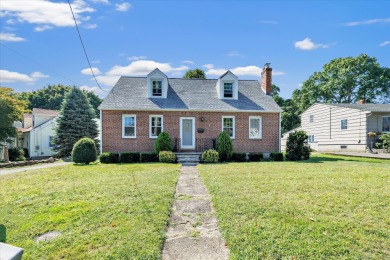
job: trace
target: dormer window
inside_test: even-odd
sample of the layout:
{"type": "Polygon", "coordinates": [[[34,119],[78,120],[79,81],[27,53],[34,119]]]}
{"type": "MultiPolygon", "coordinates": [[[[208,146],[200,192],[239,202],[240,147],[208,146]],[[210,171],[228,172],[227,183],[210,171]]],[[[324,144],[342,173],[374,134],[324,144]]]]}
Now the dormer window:
{"type": "Polygon", "coordinates": [[[230,82],[228,83],[225,82],[224,85],[224,98],[233,98],[233,83],[230,82]]]}
{"type": "Polygon", "coordinates": [[[162,81],[160,80],[153,80],[152,83],[152,95],[155,96],[162,96],[162,81]]]}

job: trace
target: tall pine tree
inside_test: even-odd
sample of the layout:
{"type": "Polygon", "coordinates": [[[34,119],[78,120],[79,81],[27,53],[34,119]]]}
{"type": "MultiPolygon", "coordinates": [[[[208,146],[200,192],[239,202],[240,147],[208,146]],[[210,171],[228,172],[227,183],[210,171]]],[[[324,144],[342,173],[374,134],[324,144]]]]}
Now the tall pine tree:
{"type": "Polygon", "coordinates": [[[60,115],[57,121],[56,134],[54,141],[55,145],[54,149],[59,156],[68,156],[70,155],[74,145],[80,138],[87,137],[95,141],[97,151],[99,146],[99,142],[97,139],[99,133],[97,124],[94,120],[95,116],[94,110],[85,94],[79,89],[74,86],[68,94],[67,94],[61,107],[60,115]]]}

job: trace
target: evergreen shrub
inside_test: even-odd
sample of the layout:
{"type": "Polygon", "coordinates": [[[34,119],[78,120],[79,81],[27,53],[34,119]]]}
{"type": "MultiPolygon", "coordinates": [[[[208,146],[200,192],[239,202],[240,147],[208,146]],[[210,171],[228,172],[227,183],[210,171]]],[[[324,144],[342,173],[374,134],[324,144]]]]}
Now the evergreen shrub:
{"type": "Polygon", "coordinates": [[[217,150],[219,154],[219,158],[221,162],[226,161],[230,159],[232,157],[233,153],[233,144],[230,135],[225,131],[224,131],[220,133],[217,139],[217,150]]]}
{"type": "Polygon", "coordinates": [[[95,143],[92,139],[86,137],[81,139],[75,143],[71,153],[73,162],[77,163],[81,163],[88,164],[97,160],[96,144],[95,143]]]}
{"type": "Polygon", "coordinates": [[[219,154],[216,150],[212,149],[211,149],[204,151],[202,154],[202,161],[205,163],[217,163],[219,159],[219,154]]]}

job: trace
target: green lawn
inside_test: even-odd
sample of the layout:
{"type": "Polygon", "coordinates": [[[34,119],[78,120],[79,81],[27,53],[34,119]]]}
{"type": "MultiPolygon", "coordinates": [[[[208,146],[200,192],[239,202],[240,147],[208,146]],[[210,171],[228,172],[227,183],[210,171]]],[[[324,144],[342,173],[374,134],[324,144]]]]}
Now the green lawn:
{"type": "Polygon", "coordinates": [[[219,221],[219,227],[231,251],[231,259],[386,259],[390,259],[390,161],[321,155],[315,154],[309,161],[297,162],[234,163],[210,165],[199,165],[198,168],[205,183],[209,190],[219,221]]]}
{"type": "Polygon", "coordinates": [[[25,249],[24,259],[94,259],[98,258],[111,259],[156,259],[160,258],[174,193],[179,171],[179,165],[157,164],[123,164],[100,165],[55,167],[43,170],[0,176],[0,224],[6,225],[7,233],[7,243],[21,247],[25,249]],[[34,239],[37,235],[54,230],[62,232],[62,236],[53,241],[36,243],[34,239]]]}

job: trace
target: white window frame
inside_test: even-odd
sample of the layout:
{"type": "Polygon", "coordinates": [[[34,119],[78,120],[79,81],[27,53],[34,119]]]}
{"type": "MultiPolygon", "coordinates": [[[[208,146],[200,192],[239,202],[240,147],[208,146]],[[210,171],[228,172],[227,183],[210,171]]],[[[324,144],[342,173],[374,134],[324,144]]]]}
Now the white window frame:
{"type": "Polygon", "coordinates": [[[153,136],[152,133],[152,118],[156,117],[160,117],[161,119],[161,132],[165,131],[162,129],[164,128],[163,125],[163,115],[149,115],[149,138],[151,138],[155,139],[159,136],[153,136]]]}
{"type": "Polygon", "coordinates": [[[226,118],[233,119],[232,122],[233,126],[233,130],[232,134],[231,139],[235,139],[235,116],[222,116],[222,123],[221,121],[222,125],[221,123],[222,129],[223,132],[224,130],[224,119],[226,118]]]}
{"type": "Polygon", "coordinates": [[[136,138],[137,126],[137,122],[136,115],[134,114],[122,114],[122,138],[128,138],[132,139],[136,138]],[[128,117],[134,117],[134,136],[125,136],[125,118],[128,117]]]}
{"type": "Polygon", "coordinates": [[[309,123],[314,123],[314,115],[310,115],[309,118],[309,123]]]}
{"type": "Polygon", "coordinates": [[[382,118],[381,125],[382,123],[381,129],[383,133],[390,133],[390,131],[384,131],[383,120],[384,118],[388,118],[389,122],[390,125],[390,116],[382,116],[382,118]]]}
{"type": "Polygon", "coordinates": [[[341,119],[340,122],[340,129],[343,130],[348,130],[348,119],[341,119]],[[346,121],[346,128],[343,128],[343,121],[346,121]]]}
{"type": "Polygon", "coordinates": [[[223,89],[222,98],[225,99],[234,99],[235,87],[234,81],[225,80],[227,81],[223,81],[222,84],[222,91],[223,89]],[[226,82],[227,84],[231,84],[232,86],[232,97],[225,97],[225,86],[226,82]]]}
{"type": "Polygon", "coordinates": [[[51,139],[52,137],[54,140],[54,136],[48,136],[48,148],[53,148],[54,146],[54,144],[52,144],[51,139]]]}
{"type": "Polygon", "coordinates": [[[262,139],[262,117],[260,116],[249,116],[248,129],[249,139],[262,139]],[[257,137],[251,137],[251,119],[259,119],[259,136],[257,137]]]}
{"type": "Polygon", "coordinates": [[[308,143],[315,143],[315,135],[308,135],[308,143]]]}
{"type": "Polygon", "coordinates": [[[162,98],[164,96],[163,89],[163,80],[161,79],[151,79],[151,96],[154,98],[162,98]],[[153,83],[156,82],[160,82],[161,84],[161,95],[154,95],[153,92],[153,83]]]}

